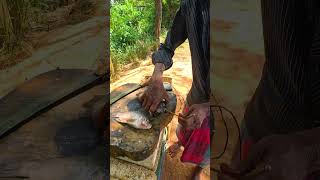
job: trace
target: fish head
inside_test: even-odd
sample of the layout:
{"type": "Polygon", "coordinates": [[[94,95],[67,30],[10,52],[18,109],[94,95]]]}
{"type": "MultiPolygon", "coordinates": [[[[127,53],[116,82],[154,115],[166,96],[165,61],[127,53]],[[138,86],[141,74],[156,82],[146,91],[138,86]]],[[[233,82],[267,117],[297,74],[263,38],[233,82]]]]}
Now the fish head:
{"type": "Polygon", "coordinates": [[[146,120],[142,120],[140,126],[142,129],[150,129],[152,126],[150,122],[146,120]]]}
{"type": "Polygon", "coordinates": [[[163,102],[159,102],[161,103],[159,104],[157,109],[156,110],[156,114],[159,114],[167,112],[166,111],[166,105],[165,101],[161,101],[163,102]]]}

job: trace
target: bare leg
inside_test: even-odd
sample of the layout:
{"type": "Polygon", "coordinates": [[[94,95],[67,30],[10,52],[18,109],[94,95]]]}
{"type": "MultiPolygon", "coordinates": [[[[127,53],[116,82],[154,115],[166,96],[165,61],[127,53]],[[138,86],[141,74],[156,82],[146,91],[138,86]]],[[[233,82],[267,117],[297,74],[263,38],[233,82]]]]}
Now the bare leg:
{"type": "Polygon", "coordinates": [[[195,170],[194,171],[192,176],[192,180],[200,180],[201,175],[203,168],[199,166],[196,166],[195,170]]]}
{"type": "Polygon", "coordinates": [[[169,146],[168,151],[168,152],[172,159],[173,158],[174,158],[181,149],[180,150],[181,146],[181,145],[179,141],[175,142],[173,144],[169,146]]]}

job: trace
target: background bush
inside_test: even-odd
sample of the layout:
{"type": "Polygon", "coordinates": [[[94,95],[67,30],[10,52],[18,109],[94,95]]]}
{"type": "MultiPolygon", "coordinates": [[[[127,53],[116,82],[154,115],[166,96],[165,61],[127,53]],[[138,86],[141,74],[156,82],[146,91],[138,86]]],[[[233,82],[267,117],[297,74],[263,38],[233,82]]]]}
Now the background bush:
{"type": "MultiPolygon", "coordinates": [[[[20,48],[20,46],[24,40],[25,36],[28,32],[32,31],[32,25],[43,25],[43,20],[44,22],[46,17],[45,15],[46,13],[54,11],[58,8],[67,5],[69,5],[67,0],[0,0],[0,54],[11,53],[15,49],[20,48]]],[[[80,0],[85,1],[87,0],[80,0]]]]}
{"type": "MultiPolygon", "coordinates": [[[[121,66],[133,62],[135,62],[140,59],[145,59],[148,54],[151,51],[155,50],[157,46],[155,36],[154,25],[155,27],[155,5],[154,0],[118,0],[111,3],[110,40],[111,58],[114,70],[115,72],[121,66]]],[[[162,23],[162,30],[165,31],[170,28],[172,21],[177,10],[179,6],[180,0],[163,0],[162,3],[163,12],[162,23]]]]}
{"type": "Polygon", "coordinates": [[[175,15],[180,5],[180,0],[162,0],[163,11],[162,18],[162,26],[164,32],[170,28],[175,15]]]}
{"type": "Polygon", "coordinates": [[[111,57],[115,66],[123,65],[134,61],[137,59],[145,58],[149,50],[153,47],[154,39],[155,10],[154,1],[152,0],[147,0],[143,2],[134,0],[125,0],[123,1],[118,1],[113,4],[111,8],[110,35],[111,42],[110,46],[111,50],[111,57]]]}
{"type": "Polygon", "coordinates": [[[29,7],[30,5],[28,1],[24,0],[2,0],[0,3],[0,43],[1,47],[0,47],[2,50],[7,49],[11,49],[19,43],[23,38],[28,29],[28,19],[29,7]]]}

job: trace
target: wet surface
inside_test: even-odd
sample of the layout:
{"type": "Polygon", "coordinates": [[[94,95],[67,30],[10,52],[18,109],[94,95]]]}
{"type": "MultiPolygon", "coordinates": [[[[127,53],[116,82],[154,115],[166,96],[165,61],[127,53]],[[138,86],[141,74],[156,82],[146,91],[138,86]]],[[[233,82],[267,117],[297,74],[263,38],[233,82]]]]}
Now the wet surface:
{"type": "Polygon", "coordinates": [[[80,155],[86,155],[90,152],[94,150],[98,144],[100,140],[99,138],[99,134],[95,128],[92,121],[89,116],[83,116],[85,117],[80,117],[79,119],[68,122],[65,126],[58,130],[58,131],[55,137],[55,141],[59,152],[63,155],[65,156],[80,155]]]}
{"type": "Polygon", "coordinates": [[[65,70],[54,70],[40,75],[21,85],[4,97],[0,99],[0,136],[6,133],[18,125],[24,122],[30,118],[35,114],[46,109],[51,106],[53,106],[60,101],[65,98],[67,99],[79,93],[79,90],[84,89],[91,87],[99,82],[99,77],[95,76],[93,72],[88,70],[74,69],[69,69],[65,70]]]}
{"type": "Polygon", "coordinates": [[[106,146],[100,141],[100,137],[96,135],[92,126],[92,119],[90,119],[90,107],[82,107],[89,102],[96,104],[93,100],[95,96],[105,96],[107,91],[105,84],[93,88],[79,95],[44,113],[25,124],[15,131],[0,140],[0,176],[11,175],[27,176],[32,180],[46,179],[47,180],[86,180],[90,179],[97,180],[105,179],[107,154],[106,146]]]}

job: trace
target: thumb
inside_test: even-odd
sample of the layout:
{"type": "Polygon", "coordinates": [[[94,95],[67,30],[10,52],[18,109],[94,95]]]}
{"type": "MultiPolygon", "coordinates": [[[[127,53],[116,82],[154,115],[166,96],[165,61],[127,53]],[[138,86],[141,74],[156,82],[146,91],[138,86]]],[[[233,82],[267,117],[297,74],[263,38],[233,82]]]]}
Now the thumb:
{"type": "Polygon", "coordinates": [[[188,110],[188,111],[183,114],[186,116],[186,117],[192,114],[193,112],[194,114],[195,109],[195,105],[191,105],[188,110]]]}
{"type": "Polygon", "coordinates": [[[149,85],[150,83],[151,77],[150,77],[143,79],[140,83],[141,86],[144,87],[149,85]]]}
{"type": "Polygon", "coordinates": [[[195,109],[195,105],[191,105],[189,108],[189,112],[196,110],[195,109]]]}
{"type": "Polygon", "coordinates": [[[143,93],[138,95],[138,97],[139,101],[143,102],[146,97],[146,92],[143,93]]]}

